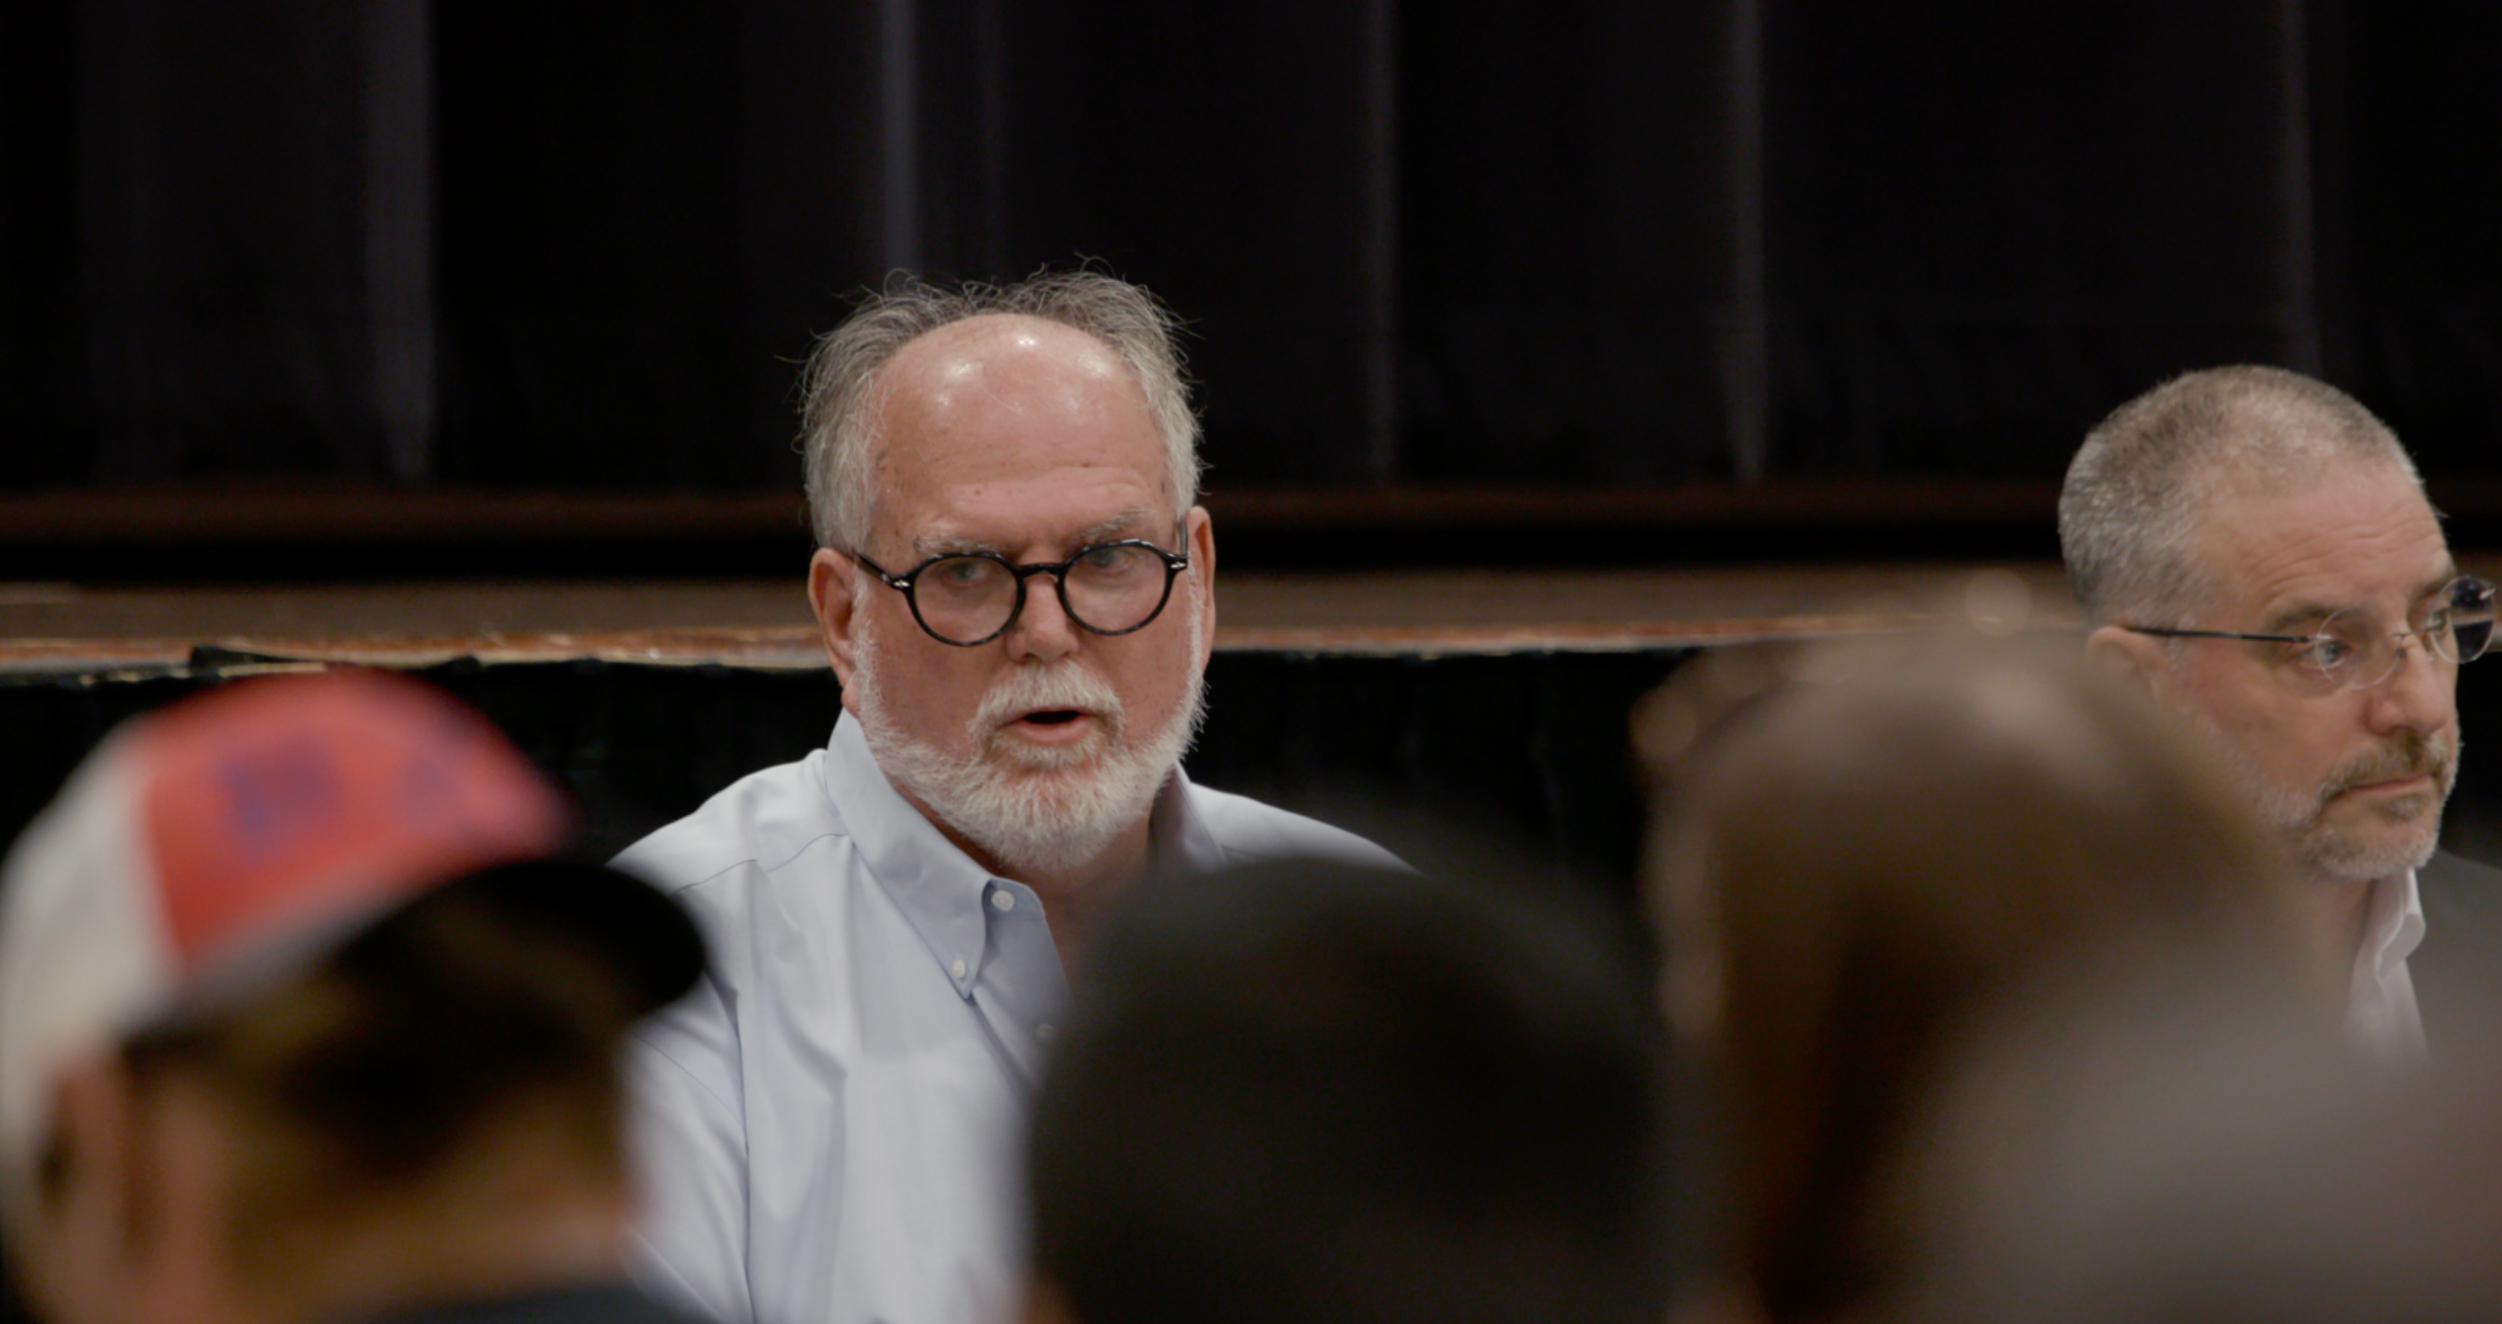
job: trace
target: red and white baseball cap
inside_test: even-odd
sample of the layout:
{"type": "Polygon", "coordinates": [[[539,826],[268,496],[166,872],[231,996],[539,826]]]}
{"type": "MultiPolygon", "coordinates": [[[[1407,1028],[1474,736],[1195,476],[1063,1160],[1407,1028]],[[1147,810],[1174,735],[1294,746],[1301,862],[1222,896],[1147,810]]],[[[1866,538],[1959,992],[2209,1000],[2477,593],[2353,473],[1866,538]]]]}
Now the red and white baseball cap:
{"type": "Polygon", "coordinates": [[[481,866],[543,855],[560,845],[569,817],[559,796],[484,718],[423,683],[382,672],[346,670],[249,680],[225,686],[123,724],[98,747],[0,865],[0,1174],[20,1180],[46,1133],[57,1071],[67,1062],[188,1005],[251,988],[311,962],[395,907],[481,866]]]}

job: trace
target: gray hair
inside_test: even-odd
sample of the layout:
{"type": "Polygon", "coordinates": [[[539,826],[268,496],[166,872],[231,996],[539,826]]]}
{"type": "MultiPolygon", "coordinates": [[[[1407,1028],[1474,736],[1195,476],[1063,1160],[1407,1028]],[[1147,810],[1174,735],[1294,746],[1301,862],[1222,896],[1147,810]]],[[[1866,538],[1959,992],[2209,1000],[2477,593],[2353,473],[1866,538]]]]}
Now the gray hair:
{"type": "Polygon", "coordinates": [[[2077,601],[2098,621],[2126,615],[2145,623],[2186,625],[2215,587],[2191,553],[2201,516],[2216,498],[2233,491],[2278,490],[2315,477],[2331,464],[2393,465],[2421,486],[2413,463],[2392,432],[2362,405],[2336,387],[2275,367],[2243,365],[2194,371],[2173,378],[2119,407],[2089,433],[2067,472],[2057,511],[2063,557],[2077,601]]]}
{"type": "Polygon", "coordinates": [[[1166,448],[1167,486],[1177,513],[1195,504],[1200,467],[1196,449],[1199,431],[1176,338],[1181,322],[1146,288],[1096,271],[1044,272],[1006,286],[975,283],[947,290],[907,276],[865,300],[840,327],[820,339],[804,371],[803,433],[807,490],[814,533],[819,546],[856,551],[870,527],[875,491],[871,436],[881,407],[880,372],[907,343],[940,327],[987,314],[1018,314],[1060,323],[1093,336],[1119,355],[1137,379],[1166,448]]]}

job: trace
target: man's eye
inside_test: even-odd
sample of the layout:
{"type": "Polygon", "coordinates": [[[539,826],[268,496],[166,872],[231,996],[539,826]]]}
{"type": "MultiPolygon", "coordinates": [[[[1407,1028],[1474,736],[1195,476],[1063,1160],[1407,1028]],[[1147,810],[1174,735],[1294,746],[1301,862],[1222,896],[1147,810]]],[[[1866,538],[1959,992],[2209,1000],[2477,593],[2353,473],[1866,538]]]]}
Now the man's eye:
{"type": "Polygon", "coordinates": [[[2334,636],[2318,636],[2308,641],[2301,649],[2304,660],[2326,673],[2350,664],[2358,651],[2350,641],[2334,636]]]}
{"type": "Polygon", "coordinates": [[[995,567],[988,561],[978,558],[964,557],[939,562],[933,569],[940,581],[951,587],[960,587],[980,583],[995,574],[995,567]]]}

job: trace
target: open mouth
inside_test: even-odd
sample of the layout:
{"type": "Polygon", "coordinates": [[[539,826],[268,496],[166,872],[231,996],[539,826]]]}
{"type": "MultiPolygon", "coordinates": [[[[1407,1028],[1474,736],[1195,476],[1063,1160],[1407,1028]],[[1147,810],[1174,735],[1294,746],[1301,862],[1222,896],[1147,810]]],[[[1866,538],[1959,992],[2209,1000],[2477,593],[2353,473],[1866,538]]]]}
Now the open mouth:
{"type": "Polygon", "coordinates": [[[1051,708],[1027,712],[1006,723],[999,733],[1021,745],[1032,747],[1063,747],[1074,749],[1082,746],[1099,731],[1099,718],[1085,709],[1051,708]]]}

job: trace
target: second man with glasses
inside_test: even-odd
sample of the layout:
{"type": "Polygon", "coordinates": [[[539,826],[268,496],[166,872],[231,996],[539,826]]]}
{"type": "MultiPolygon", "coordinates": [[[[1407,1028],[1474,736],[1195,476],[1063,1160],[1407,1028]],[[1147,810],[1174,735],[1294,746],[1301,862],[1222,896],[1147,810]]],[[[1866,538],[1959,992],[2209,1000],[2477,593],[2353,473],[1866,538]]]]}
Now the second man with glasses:
{"type": "Polygon", "coordinates": [[[2458,666],[2484,652],[2494,621],[2494,587],[2459,572],[2410,458],[2391,432],[2359,404],[2330,386],[2278,368],[2232,367],[2184,374],[2122,406],[2089,435],[2067,474],[2058,516],[2066,566],[2091,628],[2089,647],[2130,670],[2208,736],[2313,886],[2305,890],[2323,943],[2347,984],[2350,1026],[2363,1042],[2394,1058],[2420,1056],[2488,976],[2502,932],[2485,915],[2502,912],[2502,874],[2437,850],[2441,816],[2459,767],[2458,666]]]}

